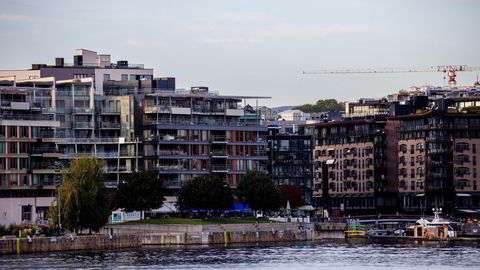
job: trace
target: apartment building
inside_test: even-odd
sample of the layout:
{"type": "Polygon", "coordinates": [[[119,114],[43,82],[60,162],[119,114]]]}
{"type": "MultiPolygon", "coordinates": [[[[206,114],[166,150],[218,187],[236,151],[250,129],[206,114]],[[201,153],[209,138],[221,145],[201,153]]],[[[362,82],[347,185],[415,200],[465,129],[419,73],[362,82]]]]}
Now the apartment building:
{"type": "Polygon", "coordinates": [[[42,108],[33,102],[33,91],[28,88],[0,87],[0,220],[0,224],[23,223],[45,224],[47,220],[47,210],[55,195],[55,188],[61,174],[58,160],[61,155],[54,141],[42,135],[51,134],[60,126],[60,121],[55,121],[53,116],[42,114],[42,108]]]}
{"type": "Polygon", "coordinates": [[[230,186],[235,187],[246,172],[250,170],[266,170],[266,164],[267,158],[265,150],[266,145],[265,136],[267,132],[267,128],[241,118],[245,113],[241,105],[242,101],[246,99],[260,99],[264,97],[226,96],[211,92],[205,87],[195,87],[188,91],[163,91],[145,95],[142,105],[143,109],[144,166],[145,170],[156,170],[169,190],[173,193],[185,182],[196,176],[213,173],[221,175],[230,186]]]}
{"type": "Polygon", "coordinates": [[[60,159],[60,165],[66,168],[71,160],[78,157],[97,157],[104,160],[108,186],[116,186],[123,174],[139,170],[141,166],[141,122],[137,123],[133,112],[138,109],[133,96],[129,95],[123,96],[101,96],[95,94],[94,82],[93,78],[86,78],[56,81],[54,77],[16,82],[17,87],[26,87],[32,90],[34,103],[42,109],[42,113],[51,117],[61,124],[50,134],[45,134],[41,136],[53,138],[59,151],[63,153],[60,159]]]}
{"type": "Polygon", "coordinates": [[[313,195],[317,205],[332,211],[334,215],[357,214],[374,214],[379,208],[388,209],[395,205],[396,201],[391,199],[390,190],[386,181],[386,162],[385,149],[386,145],[385,126],[385,121],[359,119],[312,124],[304,126],[305,134],[313,135],[314,145],[313,151],[314,165],[314,188],[313,195]]]}
{"type": "Polygon", "coordinates": [[[269,160],[268,165],[268,172],[279,187],[285,187],[299,191],[300,198],[297,198],[303,203],[298,206],[306,205],[313,205],[313,198],[312,194],[313,184],[313,167],[312,144],[312,137],[308,135],[280,134],[281,127],[269,127],[269,134],[267,137],[268,147],[267,152],[269,160]]]}
{"type": "MultiPolygon", "coordinates": [[[[390,126],[396,126],[398,131],[398,138],[392,138],[391,143],[397,147],[389,150],[392,156],[398,156],[398,191],[400,195],[400,204],[403,211],[417,211],[428,210],[434,207],[441,207],[449,213],[466,211],[480,208],[480,198],[479,181],[477,173],[480,169],[478,162],[477,146],[480,142],[480,114],[459,113],[442,111],[431,111],[426,113],[405,116],[393,117],[388,120],[390,126]]],[[[390,173],[396,173],[393,169],[390,173]]]]}
{"type": "Polygon", "coordinates": [[[53,77],[57,81],[86,78],[94,78],[95,86],[94,84],[95,94],[103,95],[103,86],[104,82],[113,81],[120,81],[153,80],[153,69],[144,68],[144,64],[131,64],[126,60],[120,60],[115,63],[111,62],[111,55],[107,54],[98,54],[97,52],[85,49],[76,49],[73,58],[73,62],[66,63],[64,58],[55,58],[55,65],[39,64],[32,64],[31,70],[0,70],[0,78],[14,77],[17,80],[23,80],[53,77]]]}

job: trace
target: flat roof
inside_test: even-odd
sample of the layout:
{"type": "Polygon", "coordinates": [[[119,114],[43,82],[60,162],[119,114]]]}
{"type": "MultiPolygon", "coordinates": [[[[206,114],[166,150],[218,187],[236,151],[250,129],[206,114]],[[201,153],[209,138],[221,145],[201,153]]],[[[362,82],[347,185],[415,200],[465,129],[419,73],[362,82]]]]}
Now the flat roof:
{"type": "Polygon", "coordinates": [[[148,96],[152,96],[173,97],[194,97],[201,98],[222,99],[269,99],[272,97],[262,96],[238,96],[224,95],[220,95],[209,93],[192,93],[188,91],[184,93],[180,92],[167,91],[148,94],[146,95],[148,96]]]}

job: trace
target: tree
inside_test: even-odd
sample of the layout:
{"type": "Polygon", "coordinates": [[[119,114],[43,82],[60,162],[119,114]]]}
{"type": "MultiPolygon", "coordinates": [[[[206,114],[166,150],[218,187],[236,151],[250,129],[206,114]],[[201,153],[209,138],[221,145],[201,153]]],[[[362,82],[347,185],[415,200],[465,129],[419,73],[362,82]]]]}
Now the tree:
{"type": "Polygon", "coordinates": [[[297,109],[302,111],[306,113],[314,113],[330,111],[340,111],[344,110],[345,103],[343,102],[339,102],[338,103],[336,99],[329,99],[325,100],[319,100],[314,104],[306,104],[294,107],[293,109],[297,109]]]}
{"type": "Polygon", "coordinates": [[[119,184],[116,199],[117,197],[117,206],[124,208],[125,212],[138,211],[142,211],[159,208],[162,206],[164,199],[164,190],[162,181],[151,170],[146,172],[133,173],[128,176],[119,184]]]}
{"type": "Polygon", "coordinates": [[[279,192],[273,180],[268,175],[263,172],[257,171],[251,171],[245,175],[238,185],[236,194],[238,198],[241,202],[247,203],[253,210],[274,211],[279,209],[279,203],[280,199],[279,192]]]}
{"type": "Polygon", "coordinates": [[[97,231],[107,222],[110,210],[107,204],[104,182],[103,162],[97,159],[91,158],[82,158],[71,161],[69,168],[64,176],[64,181],[57,190],[59,194],[57,197],[60,201],[61,222],[67,230],[87,229],[97,231]]]}
{"type": "Polygon", "coordinates": [[[226,184],[220,176],[212,175],[208,175],[204,176],[199,176],[194,178],[183,185],[178,194],[177,204],[181,211],[188,211],[193,209],[212,210],[223,210],[230,209],[233,204],[233,194],[228,184],[226,184]]]}

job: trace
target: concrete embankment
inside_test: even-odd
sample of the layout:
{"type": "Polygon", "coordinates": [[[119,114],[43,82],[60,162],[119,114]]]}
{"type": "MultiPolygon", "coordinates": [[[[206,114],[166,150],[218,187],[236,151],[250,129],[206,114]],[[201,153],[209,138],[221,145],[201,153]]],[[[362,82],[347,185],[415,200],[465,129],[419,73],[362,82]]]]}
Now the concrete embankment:
{"type": "Polygon", "coordinates": [[[149,245],[178,245],[201,244],[222,244],[241,243],[264,242],[305,241],[326,238],[343,238],[344,224],[332,224],[323,227],[322,231],[315,231],[314,223],[266,223],[264,224],[229,224],[207,225],[169,225],[135,224],[113,225],[105,226],[105,232],[115,234],[138,234],[141,238],[142,244],[149,245]]]}
{"type": "Polygon", "coordinates": [[[142,244],[139,236],[134,234],[113,235],[112,237],[106,235],[96,234],[98,235],[93,235],[69,237],[40,237],[34,238],[0,239],[0,255],[11,254],[37,253],[46,252],[67,251],[90,250],[101,250],[123,248],[128,248],[141,247],[142,244]]]}
{"type": "Polygon", "coordinates": [[[140,247],[144,245],[204,245],[215,244],[258,243],[294,241],[306,241],[327,238],[344,238],[345,223],[327,223],[323,224],[303,223],[266,223],[264,224],[228,224],[206,225],[185,225],[125,224],[105,226],[101,234],[80,236],[24,238],[18,239],[0,239],[0,255],[64,251],[97,250],[140,247]]]}

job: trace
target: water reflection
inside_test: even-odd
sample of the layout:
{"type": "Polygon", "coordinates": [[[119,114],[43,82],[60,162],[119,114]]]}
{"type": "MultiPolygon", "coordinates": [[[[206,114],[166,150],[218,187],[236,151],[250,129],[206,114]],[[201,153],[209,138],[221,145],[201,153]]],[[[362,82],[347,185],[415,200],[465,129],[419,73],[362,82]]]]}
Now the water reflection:
{"type": "Polygon", "coordinates": [[[444,243],[432,242],[382,241],[363,239],[356,240],[329,240],[315,242],[285,243],[270,245],[257,245],[211,246],[191,246],[161,247],[155,246],[132,250],[73,252],[13,256],[0,256],[0,268],[4,269],[23,268],[27,269],[52,268],[78,268],[101,269],[133,268],[140,269],[250,269],[332,269],[336,268],[349,269],[404,269],[408,268],[419,269],[478,269],[480,262],[480,251],[478,243],[444,243]]]}

